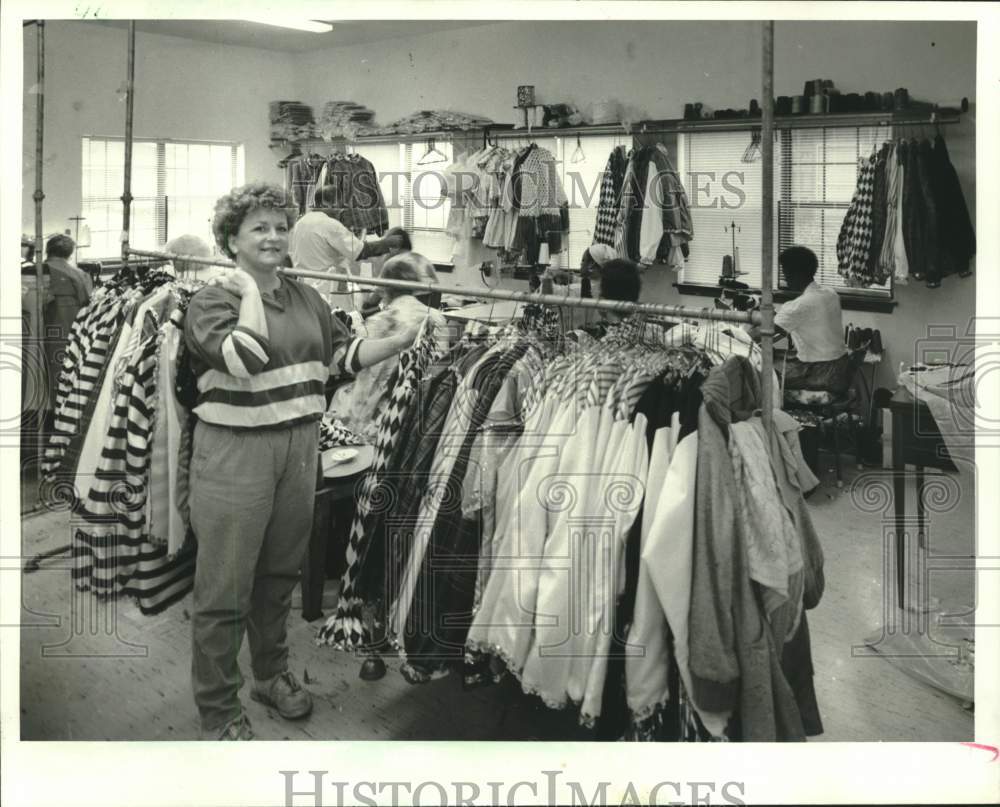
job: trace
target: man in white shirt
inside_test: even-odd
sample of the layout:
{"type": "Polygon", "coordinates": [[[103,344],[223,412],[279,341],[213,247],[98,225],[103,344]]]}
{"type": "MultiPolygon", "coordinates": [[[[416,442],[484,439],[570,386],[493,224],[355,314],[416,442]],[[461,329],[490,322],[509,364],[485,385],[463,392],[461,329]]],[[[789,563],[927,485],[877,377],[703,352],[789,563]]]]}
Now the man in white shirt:
{"type": "MultiPolygon", "coordinates": [[[[332,199],[327,197],[327,191],[332,189],[323,188],[317,191],[315,208],[301,217],[296,223],[291,234],[290,254],[293,267],[310,271],[359,275],[358,261],[388,253],[391,249],[400,247],[400,236],[390,233],[383,239],[367,241],[357,236],[333,216],[332,199]]],[[[309,283],[319,290],[331,303],[347,310],[355,309],[346,283],[308,279],[309,283]]]]}
{"type": "Polygon", "coordinates": [[[841,305],[838,293],[832,289],[817,284],[814,279],[818,266],[816,255],[806,247],[793,246],[781,253],[779,260],[789,290],[801,292],[799,296],[781,305],[775,316],[774,323],[778,331],[788,333],[795,351],[786,358],[784,381],[785,388],[829,391],[839,395],[845,394],[850,384],[850,371],[847,347],[844,343],[841,305]]]}

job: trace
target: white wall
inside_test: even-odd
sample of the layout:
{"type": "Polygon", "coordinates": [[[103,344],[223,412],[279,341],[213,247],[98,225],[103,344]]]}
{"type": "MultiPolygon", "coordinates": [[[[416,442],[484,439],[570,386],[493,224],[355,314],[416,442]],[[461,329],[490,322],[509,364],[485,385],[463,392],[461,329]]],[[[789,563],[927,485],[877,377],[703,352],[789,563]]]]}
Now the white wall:
{"type": "MultiPolygon", "coordinates": [[[[446,108],[484,114],[499,122],[516,122],[514,103],[517,84],[535,84],[539,102],[571,101],[582,107],[599,98],[614,98],[630,105],[636,117],[681,118],[685,102],[700,101],[714,108],[743,108],[760,95],[760,24],[755,22],[561,22],[510,22],[302,54],[299,59],[305,101],[319,108],[328,99],[351,99],[375,109],[379,121],[388,122],[419,109],[446,108]]],[[[801,94],[806,80],[830,77],[842,92],[889,91],[906,86],[914,99],[950,104],[964,96],[974,103],[976,86],[976,23],[894,22],[795,22],[775,23],[775,95],[801,94]]],[[[953,324],[963,332],[975,311],[975,278],[946,278],[940,289],[928,290],[921,283],[897,290],[898,307],[889,315],[845,311],[845,322],[880,328],[887,351],[879,381],[890,384],[899,362],[913,360],[914,345],[931,324],[953,324]]],[[[975,107],[959,126],[947,127],[947,142],[972,214],[975,218],[975,107]]],[[[681,296],[673,286],[676,275],[653,269],[644,280],[643,300],[704,306],[707,298],[681,296]]],[[[478,276],[458,268],[454,278],[478,284],[478,276]]]]}
{"type": "MultiPolygon", "coordinates": [[[[199,42],[179,38],[136,33],[136,89],[134,109],[134,134],[136,138],[160,136],[177,139],[239,141],[245,143],[246,177],[282,182],[282,175],[268,146],[269,134],[268,102],[295,95],[297,71],[291,54],[199,42]]],[[[94,23],[73,21],[46,22],[45,80],[44,187],[43,223],[46,234],[70,228],[69,218],[80,213],[82,136],[124,136],[125,104],[119,92],[127,76],[127,31],[94,23]]],[[[22,231],[34,236],[34,203],[35,95],[24,94],[23,143],[22,231]]],[[[28,90],[36,81],[35,28],[25,28],[25,86],[28,90]]]]}
{"type": "MultiPolygon", "coordinates": [[[[305,53],[299,59],[307,102],[319,106],[327,100],[350,98],[373,108],[384,123],[423,108],[448,108],[484,114],[500,122],[514,122],[516,85],[534,84],[540,103],[571,101],[583,106],[601,97],[617,98],[655,118],[680,118],[685,101],[700,100],[716,108],[743,107],[760,95],[760,24],[755,22],[585,22],[559,21],[551,22],[510,22],[305,53]]],[[[843,91],[890,90],[905,85],[914,97],[940,101],[957,94],[971,97],[975,90],[975,23],[842,23],[828,22],[780,22],[776,23],[775,94],[800,94],[806,79],[831,77],[843,91]]]]}

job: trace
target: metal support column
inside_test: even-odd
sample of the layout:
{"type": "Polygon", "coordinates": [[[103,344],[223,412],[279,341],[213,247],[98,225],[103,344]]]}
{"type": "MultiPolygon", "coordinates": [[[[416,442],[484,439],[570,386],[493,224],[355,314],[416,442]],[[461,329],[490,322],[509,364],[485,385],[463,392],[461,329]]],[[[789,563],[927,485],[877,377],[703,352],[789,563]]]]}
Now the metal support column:
{"type": "Polygon", "coordinates": [[[133,133],[134,86],[135,74],[135,20],[129,22],[128,33],[128,47],[126,93],[126,119],[124,153],[124,190],[121,198],[123,205],[123,221],[121,238],[122,242],[122,258],[124,265],[128,263],[128,250],[130,238],[130,218],[132,197],[131,188],[133,133]]]}
{"type": "Polygon", "coordinates": [[[45,447],[45,431],[47,406],[54,406],[54,401],[48,401],[48,392],[56,386],[49,382],[48,375],[51,370],[47,363],[44,340],[46,329],[44,318],[44,303],[46,296],[46,283],[44,275],[44,262],[43,203],[44,197],[43,180],[45,54],[45,22],[37,20],[37,74],[36,119],[35,180],[35,190],[33,195],[35,210],[35,264],[37,289],[35,318],[36,330],[34,337],[37,347],[36,355],[43,366],[37,368],[37,375],[45,378],[47,387],[45,391],[46,405],[39,409],[36,438],[37,470],[40,477],[45,447]]]}
{"type": "Polygon", "coordinates": [[[761,145],[762,159],[761,270],[761,346],[762,352],[761,383],[763,404],[762,416],[766,434],[770,432],[773,401],[773,311],[773,195],[774,105],[773,85],[774,21],[764,21],[763,25],[762,52],[762,140],[761,145]]]}

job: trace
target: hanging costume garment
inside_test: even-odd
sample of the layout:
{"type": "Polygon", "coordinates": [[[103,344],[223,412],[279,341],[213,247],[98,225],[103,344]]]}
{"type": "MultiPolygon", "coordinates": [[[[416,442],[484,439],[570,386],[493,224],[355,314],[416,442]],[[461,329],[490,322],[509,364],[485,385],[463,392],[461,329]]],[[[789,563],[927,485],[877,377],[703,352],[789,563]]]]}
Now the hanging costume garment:
{"type": "MultiPolygon", "coordinates": [[[[358,568],[353,577],[358,599],[363,603],[365,644],[389,650],[396,638],[385,633],[388,605],[395,601],[410,552],[413,532],[423,494],[429,486],[429,472],[459,380],[487,349],[483,346],[470,347],[460,343],[448,354],[430,366],[421,381],[413,405],[409,408],[401,429],[400,440],[387,463],[388,470],[380,485],[389,497],[387,506],[375,509],[366,528],[369,536],[357,558],[358,568]]],[[[339,608],[336,620],[343,620],[345,614],[339,608]]]]}
{"type": "Polygon", "coordinates": [[[676,271],[681,269],[688,254],[688,245],[694,234],[686,191],[664,145],[658,142],[654,147],[648,147],[649,164],[643,210],[638,223],[638,259],[641,264],[665,263],[676,271]]]}
{"type": "Polygon", "coordinates": [[[887,229],[887,163],[893,153],[890,143],[884,143],[877,155],[873,183],[871,219],[872,235],[864,274],[869,278],[868,284],[883,285],[890,275],[882,273],[880,260],[887,229]]]}
{"type": "Polygon", "coordinates": [[[928,141],[911,140],[907,154],[906,179],[903,202],[904,210],[904,229],[911,276],[917,280],[925,280],[929,287],[940,286],[941,272],[940,241],[937,205],[932,186],[930,158],[931,147],[928,141]]]}
{"type": "Polygon", "coordinates": [[[332,210],[331,215],[355,233],[364,231],[382,236],[389,227],[388,213],[375,170],[372,163],[359,154],[348,155],[337,153],[329,158],[318,181],[324,195],[324,209],[332,210]]]}
{"type": "Polygon", "coordinates": [[[894,268],[894,277],[896,282],[905,285],[909,282],[909,265],[904,228],[905,209],[904,204],[904,192],[908,145],[906,141],[898,141],[896,148],[896,168],[897,174],[895,195],[897,208],[895,220],[896,224],[895,237],[893,246],[894,268]]]}
{"type": "Polygon", "coordinates": [[[373,463],[363,480],[347,548],[347,569],[344,575],[338,611],[320,631],[316,641],[353,647],[364,643],[365,635],[361,610],[363,604],[355,589],[355,581],[360,569],[357,558],[364,552],[364,544],[372,537],[367,527],[370,514],[381,505],[379,485],[387,469],[387,463],[400,436],[402,424],[420,378],[436,356],[437,339],[429,323],[418,337],[413,347],[399,355],[398,370],[389,404],[380,418],[373,463]]]}
{"type": "Polygon", "coordinates": [[[490,169],[491,179],[488,195],[489,199],[489,215],[483,236],[483,245],[495,249],[505,249],[508,211],[511,196],[508,185],[516,154],[505,149],[497,149],[493,156],[487,160],[487,168],[490,169]]]}
{"type": "MultiPolygon", "coordinates": [[[[699,437],[691,604],[690,608],[692,699],[700,708],[713,711],[733,710],[739,719],[726,731],[732,739],[747,741],[801,740],[807,735],[802,716],[815,710],[815,703],[798,705],[796,698],[810,695],[805,688],[793,691],[782,669],[784,638],[775,636],[774,627],[760,611],[748,567],[746,524],[738,517],[738,488],[726,442],[732,421],[743,419],[759,406],[759,381],[744,360],[732,359],[712,371],[702,386],[704,402],[699,413],[699,437]]],[[[821,593],[822,557],[810,540],[811,522],[799,524],[804,567],[803,597],[806,608],[816,604],[821,593]]],[[[801,518],[808,519],[808,510],[799,510],[801,518]]]]}
{"type": "Polygon", "coordinates": [[[108,358],[118,340],[126,312],[152,290],[175,279],[165,272],[154,271],[140,277],[130,269],[124,269],[95,291],[87,307],[80,310],[71,330],[58,383],[54,426],[47,445],[42,466],[43,479],[55,484],[57,472],[63,483],[75,476],[78,458],[95,403],[95,391],[103,380],[108,358]]]}
{"type": "MultiPolygon", "coordinates": [[[[133,324],[139,346],[124,358],[128,364],[116,380],[113,409],[95,469],[74,512],[86,523],[76,526],[73,537],[75,562],[73,577],[77,587],[104,596],[135,596],[143,614],[155,614],[182,598],[192,589],[195,554],[194,546],[175,539],[150,542],[145,515],[150,488],[153,429],[157,410],[162,408],[162,398],[172,392],[158,387],[162,312],[170,309],[161,302],[146,306],[141,319],[133,324]]],[[[77,475],[78,487],[87,480],[77,475]]]]}
{"type": "Polygon", "coordinates": [[[565,247],[569,226],[568,202],[562,186],[554,156],[544,148],[532,144],[515,162],[511,186],[512,208],[518,212],[513,238],[508,248],[524,253],[528,263],[537,263],[541,244],[548,243],[550,255],[559,254],[565,247]]]}
{"type": "Polygon", "coordinates": [[[639,226],[647,184],[647,172],[649,168],[648,154],[643,149],[633,152],[626,169],[615,222],[614,247],[620,257],[627,258],[637,262],[639,258],[638,250],[639,226]]]}
{"type": "MultiPolygon", "coordinates": [[[[448,415],[428,479],[429,486],[422,499],[414,528],[414,539],[400,586],[400,593],[391,609],[389,629],[393,636],[403,636],[408,627],[409,612],[413,602],[428,544],[434,538],[433,527],[442,508],[458,507],[462,497],[450,486],[453,471],[458,467],[463,469],[467,457],[465,439],[477,418],[483,418],[489,409],[488,403],[484,411],[479,403],[480,387],[476,384],[482,370],[495,366],[505,349],[504,343],[500,343],[489,350],[476,364],[462,380],[448,415]]],[[[491,387],[491,395],[495,395],[495,389],[491,387]]],[[[458,480],[464,477],[464,469],[458,480]]]]}
{"type": "Polygon", "coordinates": [[[620,197],[628,161],[625,148],[620,146],[614,148],[609,157],[603,173],[594,233],[593,243],[614,246],[615,229],[620,197]]]}
{"type": "Polygon", "coordinates": [[[299,216],[305,214],[315,206],[315,197],[318,185],[317,184],[320,175],[326,165],[326,160],[319,155],[309,154],[290,159],[286,166],[286,183],[290,193],[298,209],[299,216]]]}
{"type": "Polygon", "coordinates": [[[885,164],[885,226],[881,250],[878,257],[878,263],[876,274],[884,278],[895,277],[896,265],[895,251],[899,202],[898,198],[900,173],[898,167],[898,157],[895,143],[889,143],[885,164]]]}
{"type": "MultiPolygon", "coordinates": [[[[464,659],[464,647],[472,610],[479,559],[480,522],[478,517],[464,519],[461,507],[461,486],[466,474],[473,442],[491,409],[498,391],[513,365],[527,350],[527,344],[519,344],[479,364],[470,380],[475,393],[475,404],[466,430],[462,433],[447,433],[444,439],[454,444],[443,450],[454,453],[454,461],[445,476],[433,477],[430,481],[436,491],[444,491],[444,498],[435,513],[426,515],[428,522],[433,519],[426,548],[420,558],[411,552],[408,575],[415,571],[416,575],[403,640],[407,663],[417,676],[426,676],[464,659]]],[[[439,442],[438,454],[444,449],[439,442]]]]}
{"type": "Polygon", "coordinates": [[[955,273],[964,276],[970,273],[969,264],[976,251],[975,232],[956,171],[950,159],[944,139],[939,133],[934,140],[933,153],[929,156],[931,187],[937,203],[938,229],[941,240],[939,252],[942,276],[955,273]]]}
{"type": "Polygon", "coordinates": [[[867,158],[860,158],[857,186],[840,231],[837,242],[838,272],[851,286],[864,286],[869,280],[866,270],[871,244],[872,232],[871,212],[876,158],[873,154],[867,158]]]}

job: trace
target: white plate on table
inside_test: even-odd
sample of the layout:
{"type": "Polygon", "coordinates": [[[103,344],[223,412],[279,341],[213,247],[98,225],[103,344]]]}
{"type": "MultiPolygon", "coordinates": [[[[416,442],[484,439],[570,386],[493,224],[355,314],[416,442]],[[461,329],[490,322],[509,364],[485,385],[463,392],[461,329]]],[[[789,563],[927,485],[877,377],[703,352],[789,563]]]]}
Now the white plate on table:
{"type": "Polygon", "coordinates": [[[324,451],[321,456],[324,478],[350,476],[364,470],[370,466],[374,459],[374,447],[370,445],[362,445],[362,446],[336,447],[324,451]]]}

